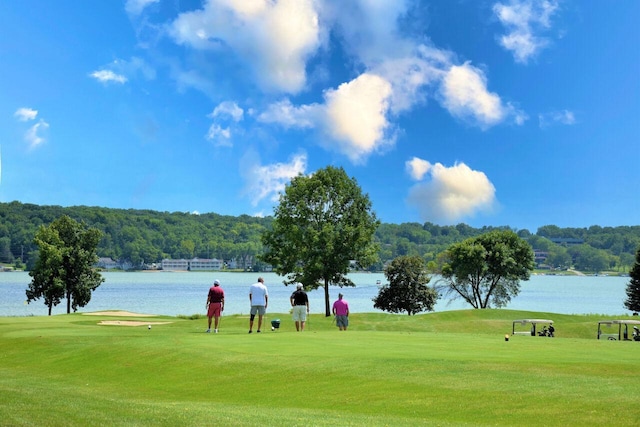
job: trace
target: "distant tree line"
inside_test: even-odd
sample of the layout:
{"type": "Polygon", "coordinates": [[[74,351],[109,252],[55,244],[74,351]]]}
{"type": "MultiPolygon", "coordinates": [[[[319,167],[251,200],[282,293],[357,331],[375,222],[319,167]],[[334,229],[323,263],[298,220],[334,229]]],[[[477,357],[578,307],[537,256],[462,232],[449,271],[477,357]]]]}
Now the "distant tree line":
{"type": "MultiPolygon", "coordinates": [[[[260,236],[273,227],[273,217],[227,216],[213,213],[201,214],[79,206],[70,207],[48,206],[12,202],[0,204],[0,262],[32,268],[37,258],[37,248],[33,240],[40,225],[47,225],[64,215],[101,231],[103,236],[97,248],[97,256],[130,263],[134,268],[142,268],[143,264],[157,263],[166,258],[215,258],[227,261],[235,259],[241,268],[263,269],[265,265],[257,257],[265,252],[260,236]]],[[[636,251],[640,245],[640,226],[601,227],[596,225],[586,228],[561,228],[554,225],[542,226],[534,234],[528,230],[514,230],[507,226],[474,228],[465,224],[441,226],[427,222],[395,224],[383,223],[376,230],[375,239],[379,246],[379,262],[369,268],[381,272],[387,263],[399,256],[420,256],[427,262],[436,261],[451,244],[495,230],[513,230],[544,257],[537,259],[539,265],[556,269],[574,268],[578,270],[595,272],[609,270],[625,272],[633,265],[636,251]]]]}

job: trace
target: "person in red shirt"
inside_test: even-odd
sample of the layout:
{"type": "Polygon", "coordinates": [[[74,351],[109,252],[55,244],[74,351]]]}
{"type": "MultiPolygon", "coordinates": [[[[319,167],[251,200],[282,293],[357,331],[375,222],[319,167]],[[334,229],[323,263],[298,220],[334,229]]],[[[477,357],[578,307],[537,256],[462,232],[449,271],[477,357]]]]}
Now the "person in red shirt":
{"type": "Polygon", "coordinates": [[[208,322],[208,328],[206,332],[210,334],[211,330],[212,318],[215,318],[214,328],[214,332],[218,334],[219,319],[224,309],[224,292],[220,285],[219,280],[215,280],[213,286],[209,290],[206,306],[207,310],[208,322]]]}

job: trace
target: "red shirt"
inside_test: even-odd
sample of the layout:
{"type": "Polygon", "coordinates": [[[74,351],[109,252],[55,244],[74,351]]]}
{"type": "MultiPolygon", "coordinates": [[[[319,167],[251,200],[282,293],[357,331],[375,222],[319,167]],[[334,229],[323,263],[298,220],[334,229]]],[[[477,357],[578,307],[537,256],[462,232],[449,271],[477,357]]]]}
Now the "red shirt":
{"type": "Polygon", "coordinates": [[[214,286],[210,288],[209,293],[209,302],[212,303],[219,303],[223,301],[224,299],[224,292],[222,288],[218,286],[214,286]]]}

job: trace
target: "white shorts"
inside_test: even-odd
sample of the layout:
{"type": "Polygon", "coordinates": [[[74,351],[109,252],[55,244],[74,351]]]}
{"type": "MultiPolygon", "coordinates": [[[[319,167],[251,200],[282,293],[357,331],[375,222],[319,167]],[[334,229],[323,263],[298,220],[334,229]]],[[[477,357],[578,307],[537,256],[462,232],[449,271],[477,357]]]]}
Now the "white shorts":
{"type": "Polygon", "coordinates": [[[294,306],[292,312],[294,321],[306,321],[306,305],[301,305],[303,306],[294,306]]]}

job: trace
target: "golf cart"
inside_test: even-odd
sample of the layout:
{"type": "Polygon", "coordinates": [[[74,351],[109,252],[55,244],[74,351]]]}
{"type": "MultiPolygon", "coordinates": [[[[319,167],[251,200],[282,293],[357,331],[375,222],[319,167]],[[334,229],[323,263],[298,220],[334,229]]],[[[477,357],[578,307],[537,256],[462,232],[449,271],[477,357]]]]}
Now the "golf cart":
{"type": "Polygon", "coordinates": [[[640,320],[607,320],[607,321],[598,321],[598,332],[597,339],[636,341],[640,341],[640,320]],[[630,336],[629,332],[629,326],[632,325],[632,332],[630,336]]]}
{"type": "Polygon", "coordinates": [[[553,321],[548,319],[522,319],[518,320],[514,320],[512,330],[512,336],[516,335],[537,336],[553,337],[554,335],[555,329],[553,325],[553,321]],[[518,325],[521,329],[517,332],[516,328],[518,325]],[[542,325],[541,329],[537,330],[538,325],[542,325]],[[525,325],[527,330],[522,330],[522,329],[525,325]]]}

